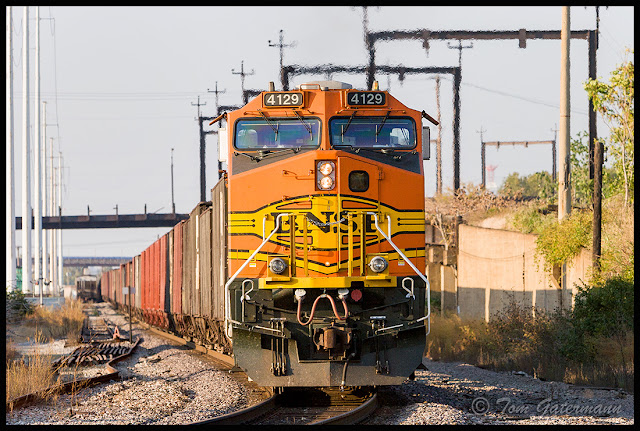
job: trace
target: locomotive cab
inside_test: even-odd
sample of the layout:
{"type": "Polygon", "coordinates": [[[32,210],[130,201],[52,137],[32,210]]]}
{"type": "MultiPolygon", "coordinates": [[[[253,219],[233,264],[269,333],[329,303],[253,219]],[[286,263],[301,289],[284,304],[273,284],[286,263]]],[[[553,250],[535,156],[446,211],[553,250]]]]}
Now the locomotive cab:
{"type": "Polygon", "coordinates": [[[225,284],[225,332],[232,341],[235,361],[256,383],[267,386],[369,386],[401,384],[422,361],[430,313],[428,280],[424,274],[425,262],[423,157],[428,154],[428,128],[422,128],[423,113],[404,106],[386,91],[361,91],[336,81],[315,81],[291,91],[267,91],[243,107],[227,114],[219,148],[226,149],[228,201],[228,278],[225,284]]]}

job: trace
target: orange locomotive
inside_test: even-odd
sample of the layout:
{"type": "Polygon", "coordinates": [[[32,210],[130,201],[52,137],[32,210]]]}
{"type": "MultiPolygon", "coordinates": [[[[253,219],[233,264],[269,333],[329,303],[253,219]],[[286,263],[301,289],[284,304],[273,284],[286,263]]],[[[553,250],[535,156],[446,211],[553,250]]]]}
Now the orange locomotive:
{"type": "Polygon", "coordinates": [[[228,147],[228,279],[225,285],[225,329],[232,342],[237,364],[258,383],[267,386],[370,386],[402,383],[421,362],[429,316],[428,283],[424,273],[425,264],[423,148],[428,155],[429,128],[422,129],[422,113],[408,108],[384,91],[355,91],[350,85],[333,81],[302,84],[297,91],[265,92],[240,109],[226,114],[227,128],[221,135],[221,154],[228,147]]]}
{"type": "Polygon", "coordinates": [[[260,385],[276,387],[351,387],[401,384],[420,365],[429,326],[429,286],[425,276],[424,195],[423,159],[428,157],[429,128],[422,128],[422,118],[432,119],[425,113],[408,108],[384,91],[359,91],[342,82],[323,81],[305,84],[295,91],[266,91],[240,109],[222,115],[227,124],[219,130],[219,158],[228,164],[228,171],[212,190],[212,201],[199,203],[189,216],[131,262],[103,276],[101,296],[123,307],[128,304],[120,292],[125,284],[133,287],[133,311],[143,319],[235,357],[235,363],[260,385]]]}

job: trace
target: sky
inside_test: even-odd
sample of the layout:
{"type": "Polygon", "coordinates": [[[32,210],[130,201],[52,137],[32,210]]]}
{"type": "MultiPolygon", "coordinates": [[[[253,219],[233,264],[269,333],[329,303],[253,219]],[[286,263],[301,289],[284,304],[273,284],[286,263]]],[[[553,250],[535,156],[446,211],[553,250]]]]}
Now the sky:
{"type": "MultiPolygon", "coordinates": [[[[284,65],[364,65],[369,61],[363,36],[363,8],[350,6],[258,7],[98,7],[40,6],[41,98],[47,102],[47,138],[54,137],[54,153],[62,152],[63,170],[62,215],[85,215],[89,206],[93,215],[116,214],[135,214],[145,212],[171,213],[171,155],[173,150],[175,207],[177,213],[189,213],[200,199],[198,104],[204,117],[216,115],[214,88],[218,85],[220,106],[242,104],[240,70],[243,61],[246,89],[267,89],[270,80],[281,90],[279,75],[280,49],[268,45],[279,42],[279,30],[284,34],[284,65]]],[[[484,141],[553,140],[559,123],[561,41],[527,40],[526,49],[518,48],[518,41],[463,41],[462,60],[460,154],[460,184],[481,184],[480,131],[484,141]]],[[[399,30],[561,30],[561,7],[380,7],[367,8],[368,31],[399,30]]],[[[63,256],[136,256],[170,228],[63,230],[63,256]]],[[[626,60],[633,60],[634,38],[634,7],[604,6],[600,8],[600,43],[597,55],[597,76],[608,81],[611,71],[626,60]]],[[[412,67],[450,67],[458,65],[457,41],[431,41],[428,52],[417,39],[376,43],[376,63],[412,67]]],[[[487,147],[486,164],[494,167],[494,182],[498,185],[512,172],[524,175],[551,169],[551,146],[487,147]]],[[[22,216],[22,7],[13,7],[14,134],[14,168],[16,175],[16,216],[22,216]]],[[[435,75],[407,75],[402,83],[397,76],[378,75],[379,86],[409,107],[437,116],[435,75]]],[[[588,129],[588,100],[582,84],[588,79],[587,41],[573,38],[570,45],[571,137],[588,129]]],[[[450,75],[441,75],[442,162],[444,191],[453,189],[452,145],[453,141],[453,83],[450,75]]],[[[572,6],[571,30],[593,30],[596,26],[596,7],[572,6]]],[[[217,179],[216,135],[207,136],[207,195],[217,179]]],[[[426,196],[435,195],[435,147],[432,159],[424,162],[426,196]]],[[[331,79],[350,83],[354,88],[365,89],[366,75],[334,74],[331,79]]],[[[35,53],[35,6],[30,7],[30,67],[33,72],[35,53]]],[[[326,76],[294,76],[290,87],[322,78],[326,76]]],[[[599,118],[598,134],[607,137],[607,128],[599,118]]],[[[22,237],[17,230],[16,241],[19,247],[22,237]]]]}

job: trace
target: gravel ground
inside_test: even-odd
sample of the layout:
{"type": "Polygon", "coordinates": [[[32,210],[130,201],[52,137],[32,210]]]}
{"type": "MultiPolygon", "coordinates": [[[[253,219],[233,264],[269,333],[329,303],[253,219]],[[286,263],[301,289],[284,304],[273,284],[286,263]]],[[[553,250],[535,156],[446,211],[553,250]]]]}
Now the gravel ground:
{"type": "MultiPolygon", "coordinates": [[[[185,347],[176,345],[164,339],[141,331],[134,326],[133,337],[143,336],[143,340],[130,357],[113,365],[120,371],[122,380],[83,389],[74,395],[62,395],[53,401],[16,410],[6,414],[6,424],[71,424],[75,425],[126,424],[184,424],[228,413],[246,406],[251,394],[225,372],[218,370],[200,354],[191,351],[185,347]]],[[[119,326],[122,332],[129,328],[122,316],[116,315],[107,304],[98,304],[108,319],[119,326]]],[[[101,367],[82,367],[82,376],[89,376],[107,372],[101,367]]]]}
{"type": "Polygon", "coordinates": [[[544,382],[522,373],[496,372],[461,363],[436,362],[424,359],[427,370],[416,371],[416,380],[406,382],[402,385],[383,389],[380,393],[383,406],[375,417],[368,420],[366,424],[506,424],[517,425],[532,424],[557,425],[584,424],[634,424],[634,395],[620,390],[606,390],[573,386],[559,382],[544,382]]]}
{"type": "MultiPolygon", "coordinates": [[[[521,373],[488,371],[463,363],[434,362],[424,359],[427,370],[416,371],[415,381],[407,381],[402,385],[380,389],[380,396],[383,406],[365,424],[371,425],[474,424],[634,424],[634,396],[623,391],[577,387],[557,382],[544,382],[521,373]]],[[[84,389],[73,396],[64,394],[51,403],[23,408],[6,414],[6,424],[184,424],[231,412],[253,403],[253,394],[225,372],[218,370],[201,355],[156,336],[137,330],[134,324],[134,338],[141,334],[144,340],[129,358],[114,365],[121,373],[122,380],[84,389]]],[[[108,319],[120,326],[121,331],[128,329],[128,324],[106,304],[98,304],[108,319]]],[[[85,368],[85,376],[103,372],[101,367],[85,368]]]]}

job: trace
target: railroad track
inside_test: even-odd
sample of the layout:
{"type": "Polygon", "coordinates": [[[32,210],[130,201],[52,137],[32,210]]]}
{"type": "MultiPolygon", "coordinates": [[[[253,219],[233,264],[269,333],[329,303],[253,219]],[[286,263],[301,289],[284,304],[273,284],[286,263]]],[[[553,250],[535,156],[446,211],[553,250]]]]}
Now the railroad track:
{"type": "Polygon", "coordinates": [[[55,367],[62,365],[94,365],[105,362],[122,355],[131,350],[132,344],[128,342],[110,341],[97,344],[86,345],[76,348],[71,354],[62,357],[51,363],[55,367]]]}
{"type": "Polygon", "coordinates": [[[257,401],[248,407],[231,413],[206,420],[192,423],[189,425],[233,425],[244,424],[248,425],[279,424],[315,425],[334,424],[338,425],[355,424],[370,416],[378,407],[377,392],[371,388],[341,391],[336,388],[285,389],[281,394],[275,394],[271,388],[260,387],[249,380],[246,374],[235,366],[233,358],[189,341],[183,338],[138,321],[145,329],[155,334],[187,346],[208,356],[220,370],[228,372],[231,377],[246,387],[257,401]]]}
{"type": "Polygon", "coordinates": [[[55,368],[60,366],[79,365],[86,365],[90,366],[109,361],[128,352],[132,347],[132,343],[123,341],[127,340],[120,336],[116,325],[110,322],[101,315],[96,316],[92,315],[94,309],[89,308],[85,312],[87,315],[84,320],[79,341],[82,345],[69,354],[59,358],[51,364],[55,368]]]}
{"type": "Polygon", "coordinates": [[[62,394],[82,388],[118,379],[119,371],[113,365],[129,356],[142,341],[139,336],[133,343],[121,343],[120,337],[114,337],[114,331],[109,328],[105,320],[98,316],[98,320],[91,319],[95,316],[87,316],[84,323],[81,340],[86,339],[91,341],[89,345],[79,347],[69,355],[60,358],[51,365],[54,370],[66,365],[96,365],[92,362],[105,362],[105,374],[92,377],[77,379],[52,386],[43,390],[18,397],[6,402],[6,412],[41,401],[51,394],[62,394]],[[110,333],[112,338],[102,342],[97,342],[98,339],[106,337],[110,333]]]}
{"type": "Polygon", "coordinates": [[[260,403],[229,414],[204,421],[194,423],[190,425],[203,425],[207,424],[226,425],[341,425],[356,424],[368,417],[377,409],[378,401],[376,392],[370,388],[344,391],[334,388],[296,388],[294,389],[285,389],[281,394],[275,395],[260,403]]]}
{"type": "Polygon", "coordinates": [[[119,338],[118,336],[114,336],[115,325],[109,325],[105,319],[105,318],[99,315],[95,316],[87,315],[84,321],[80,337],[80,343],[91,343],[107,341],[115,338],[119,338]]]}

